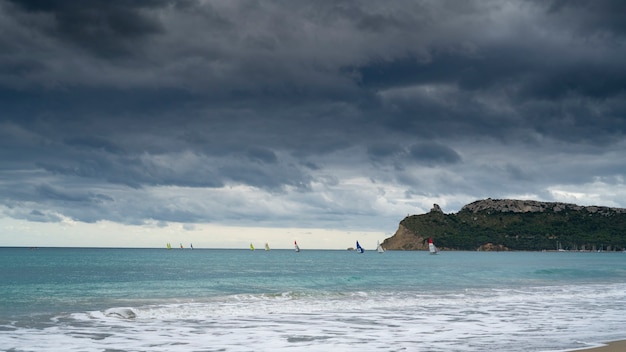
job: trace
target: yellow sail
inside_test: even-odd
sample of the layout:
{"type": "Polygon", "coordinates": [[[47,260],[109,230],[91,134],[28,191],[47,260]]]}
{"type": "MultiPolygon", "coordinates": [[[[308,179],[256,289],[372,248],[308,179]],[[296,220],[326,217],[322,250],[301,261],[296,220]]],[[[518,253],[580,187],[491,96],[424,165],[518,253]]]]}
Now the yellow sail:
{"type": "Polygon", "coordinates": [[[252,243],[250,243],[250,250],[254,251],[255,249],[252,243]]]}

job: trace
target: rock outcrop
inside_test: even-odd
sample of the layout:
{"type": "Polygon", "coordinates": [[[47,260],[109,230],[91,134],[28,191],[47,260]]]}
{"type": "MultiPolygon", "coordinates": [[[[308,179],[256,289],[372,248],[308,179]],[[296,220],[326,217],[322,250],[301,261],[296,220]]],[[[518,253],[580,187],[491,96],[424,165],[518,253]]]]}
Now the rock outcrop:
{"type": "Polygon", "coordinates": [[[433,208],[431,208],[430,212],[436,212],[444,214],[443,213],[443,212],[439,205],[437,204],[433,204],[433,208]]]}
{"type": "Polygon", "coordinates": [[[568,210],[573,211],[586,211],[590,213],[608,214],[615,213],[626,213],[626,209],[620,208],[615,208],[599,206],[581,206],[569,203],[551,202],[545,202],[530,200],[498,199],[493,199],[489,198],[484,200],[479,200],[466,205],[460,211],[468,211],[474,213],[482,211],[507,212],[519,213],[538,212],[544,212],[548,211],[559,212],[568,210]]]}
{"type": "Polygon", "coordinates": [[[492,243],[487,243],[477,248],[477,251],[510,251],[510,249],[501,244],[497,245],[495,245],[492,243]]]}

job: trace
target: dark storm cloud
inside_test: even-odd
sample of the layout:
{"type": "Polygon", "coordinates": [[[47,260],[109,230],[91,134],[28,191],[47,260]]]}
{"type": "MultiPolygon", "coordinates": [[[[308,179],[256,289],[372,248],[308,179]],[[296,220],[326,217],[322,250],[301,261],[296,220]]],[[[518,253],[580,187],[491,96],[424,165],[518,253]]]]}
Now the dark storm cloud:
{"type": "Polygon", "coordinates": [[[124,151],[112,142],[108,140],[100,138],[96,136],[90,136],[89,138],[82,136],[74,136],[64,142],[69,146],[82,147],[89,149],[100,150],[110,153],[115,154],[119,154],[124,151]]]}
{"type": "Polygon", "coordinates": [[[38,162],[39,167],[54,174],[75,177],[106,181],[111,183],[123,185],[133,188],[140,188],[144,186],[165,186],[174,185],[190,187],[218,187],[223,186],[222,179],[215,174],[211,167],[200,165],[193,167],[191,165],[174,167],[175,160],[168,160],[169,164],[163,165],[149,158],[133,157],[124,156],[120,157],[110,157],[105,155],[89,154],[82,157],[78,156],[74,159],[65,161],[58,161],[54,163],[44,161],[38,162]]]}
{"type": "Polygon", "coordinates": [[[371,145],[367,148],[367,152],[369,156],[372,160],[376,161],[380,160],[381,161],[388,159],[397,157],[399,155],[405,153],[402,147],[396,144],[390,143],[376,143],[371,145]]]}
{"type": "Polygon", "coordinates": [[[266,163],[273,164],[277,162],[277,158],[275,153],[269,149],[263,148],[250,148],[247,152],[247,156],[253,161],[257,161],[262,163],[266,163]]]}
{"type": "MultiPolygon", "coordinates": [[[[171,196],[172,204],[153,205],[155,188],[219,189],[241,185],[287,197],[310,211],[309,204],[322,214],[349,202],[349,196],[337,189],[345,179],[363,178],[401,188],[420,186],[420,193],[398,191],[410,201],[419,195],[466,194],[476,197],[516,194],[540,194],[558,180],[592,183],[600,169],[608,179],[617,179],[625,173],[611,158],[626,134],[626,51],[623,1],[332,1],[302,2],[290,1],[34,1],[0,0],[0,168],[8,173],[0,181],[8,204],[44,199],[49,207],[87,222],[100,218],[141,223],[141,219],[198,221],[209,218],[208,210],[171,196]],[[571,178],[578,160],[589,161],[584,151],[592,151],[598,165],[571,178]],[[37,175],[20,192],[14,174],[26,170],[37,175]],[[137,197],[136,204],[120,195],[118,189],[128,189],[137,197]],[[337,198],[308,194],[319,188],[337,198]],[[556,159],[572,161],[567,167],[556,167],[556,159]]],[[[32,206],[14,216],[57,221],[52,211],[32,206]]]]}
{"type": "Polygon", "coordinates": [[[444,145],[433,143],[421,143],[410,146],[410,156],[414,161],[428,165],[447,164],[452,164],[460,162],[461,158],[458,153],[451,148],[444,145]]]}
{"type": "Polygon", "coordinates": [[[14,5],[25,12],[16,11],[22,21],[38,29],[45,31],[52,37],[93,53],[99,56],[109,57],[121,55],[127,55],[137,50],[136,46],[142,38],[161,32],[163,28],[156,19],[146,15],[141,11],[163,6],[163,1],[144,0],[128,2],[113,0],[97,0],[70,2],[61,0],[41,1],[37,0],[29,1],[7,0],[14,5]]]}
{"type": "Polygon", "coordinates": [[[607,32],[614,35],[626,35],[626,24],[623,19],[623,15],[626,11],[626,5],[623,1],[615,0],[583,1],[585,0],[555,0],[547,3],[550,5],[548,13],[574,24],[580,31],[581,35],[588,35],[589,32],[592,35],[603,34],[597,32],[607,32]]]}
{"type": "Polygon", "coordinates": [[[36,188],[37,193],[41,195],[44,199],[57,200],[64,202],[86,202],[90,197],[84,194],[74,194],[56,189],[49,185],[41,185],[36,188]]]}
{"type": "Polygon", "coordinates": [[[32,212],[23,216],[23,218],[29,220],[27,221],[42,222],[58,222],[62,220],[60,217],[53,214],[46,214],[37,210],[33,210],[32,212]]]}

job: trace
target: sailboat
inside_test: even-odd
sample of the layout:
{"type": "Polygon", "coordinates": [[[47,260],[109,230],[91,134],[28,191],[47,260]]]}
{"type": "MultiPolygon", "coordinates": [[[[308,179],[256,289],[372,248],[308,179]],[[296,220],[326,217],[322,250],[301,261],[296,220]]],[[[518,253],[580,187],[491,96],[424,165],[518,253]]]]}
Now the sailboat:
{"type": "Polygon", "coordinates": [[[252,251],[256,250],[255,249],[252,243],[250,243],[250,250],[252,251]]]}
{"type": "Polygon", "coordinates": [[[294,241],[294,246],[295,252],[299,252],[300,250],[299,245],[298,247],[297,241],[294,241]]]}
{"type": "Polygon", "coordinates": [[[377,242],[377,252],[380,253],[384,253],[385,251],[383,247],[382,246],[378,240],[377,242]]]}
{"type": "Polygon", "coordinates": [[[362,248],[358,241],[356,241],[356,251],[359,253],[364,253],[364,251],[363,246],[362,248]]]}
{"type": "Polygon", "coordinates": [[[169,250],[173,249],[172,248],[171,244],[169,242],[166,244],[166,248],[169,250]]]}
{"type": "Polygon", "coordinates": [[[429,250],[430,254],[438,254],[439,250],[438,249],[434,244],[432,238],[429,238],[429,250]]]}
{"type": "Polygon", "coordinates": [[[270,250],[270,248],[268,243],[265,243],[265,250],[268,251],[270,250]]]}

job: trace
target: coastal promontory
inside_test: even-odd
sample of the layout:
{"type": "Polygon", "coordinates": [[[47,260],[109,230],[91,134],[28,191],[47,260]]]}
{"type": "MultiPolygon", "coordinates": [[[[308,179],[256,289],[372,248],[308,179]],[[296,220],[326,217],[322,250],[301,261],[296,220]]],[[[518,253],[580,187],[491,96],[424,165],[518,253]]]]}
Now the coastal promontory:
{"type": "Polygon", "coordinates": [[[383,246],[389,250],[426,250],[428,246],[428,238],[433,238],[438,247],[445,250],[478,250],[493,251],[530,250],[622,251],[626,246],[626,209],[601,206],[581,206],[567,203],[506,199],[489,199],[475,201],[466,205],[457,213],[445,214],[436,203],[428,213],[408,216],[403,219],[394,235],[383,242],[383,246]]]}

